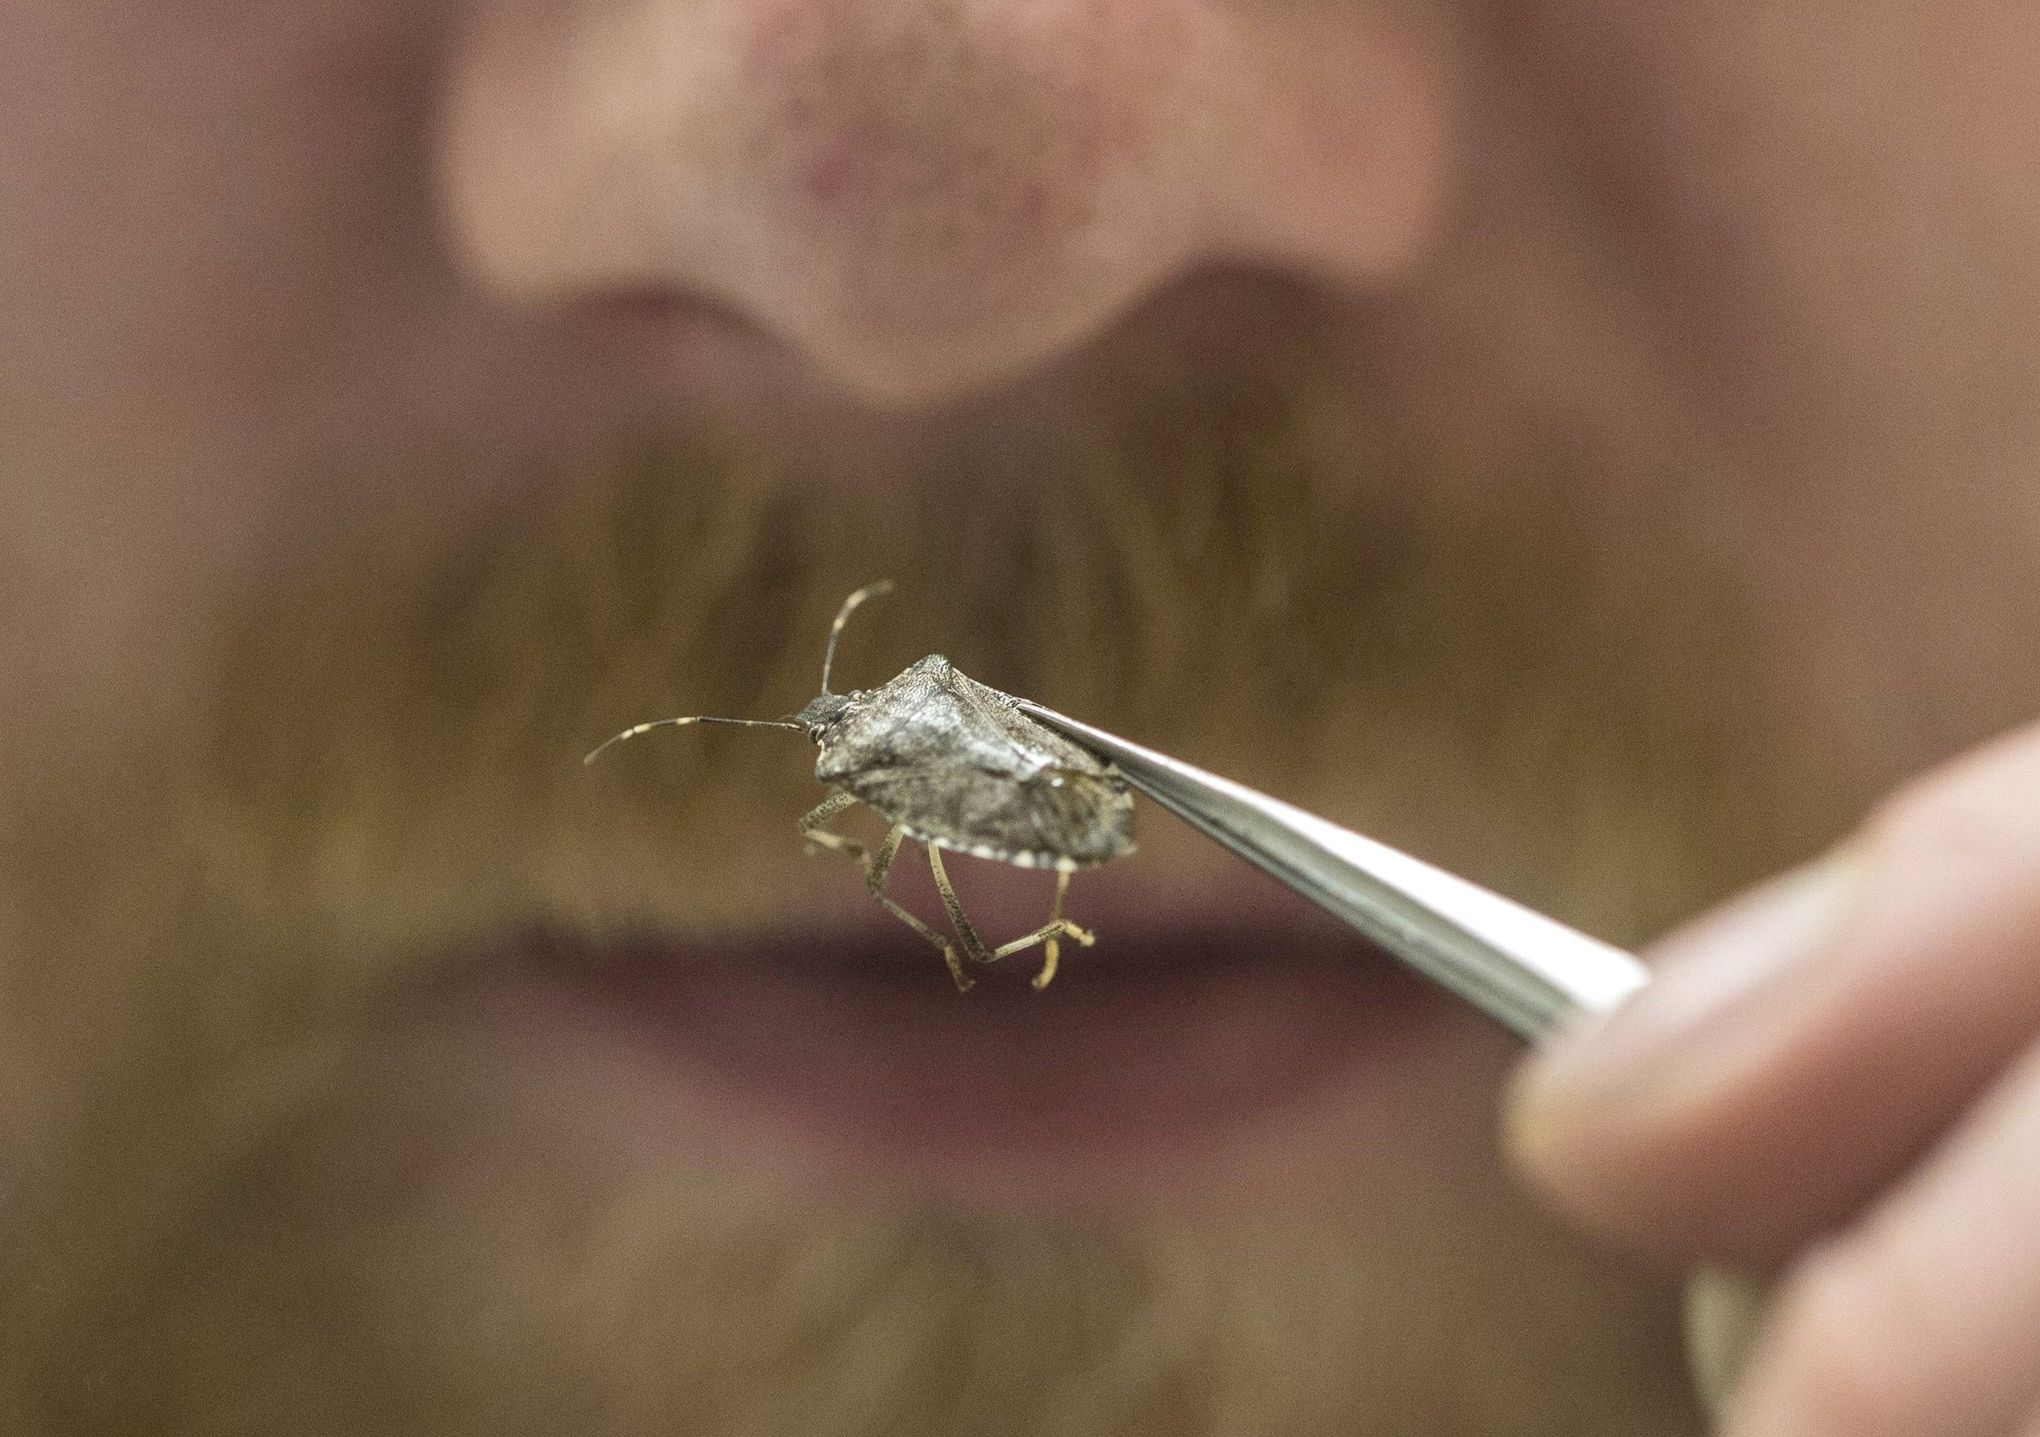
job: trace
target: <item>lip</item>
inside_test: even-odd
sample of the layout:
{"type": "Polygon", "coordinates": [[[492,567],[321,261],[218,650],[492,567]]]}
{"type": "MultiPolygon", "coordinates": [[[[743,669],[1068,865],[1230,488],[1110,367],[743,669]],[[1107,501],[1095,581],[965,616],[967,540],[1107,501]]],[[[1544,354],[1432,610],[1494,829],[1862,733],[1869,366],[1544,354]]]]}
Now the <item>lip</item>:
{"type": "Polygon", "coordinates": [[[1021,953],[985,970],[970,994],[955,991],[938,956],[886,919],[809,924],[717,938],[651,932],[600,941],[554,930],[528,932],[509,944],[509,961],[490,964],[482,1006],[516,1051],[567,1072],[608,1065],[617,1101],[635,1108],[633,1146],[712,1129],[720,1146],[752,1142],[794,1158],[809,1178],[833,1192],[864,1182],[943,1195],[1063,1202],[1155,1191],[1253,1170],[1256,1152],[1331,1112],[1356,1142],[1383,1113],[1396,1055],[1431,1040],[1459,1006],[1337,923],[1256,874],[1167,903],[1086,916],[1104,930],[1097,949],[1066,951],[1061,976],[1043,993],[1028,985],[1039,961],[1021,953]]]}

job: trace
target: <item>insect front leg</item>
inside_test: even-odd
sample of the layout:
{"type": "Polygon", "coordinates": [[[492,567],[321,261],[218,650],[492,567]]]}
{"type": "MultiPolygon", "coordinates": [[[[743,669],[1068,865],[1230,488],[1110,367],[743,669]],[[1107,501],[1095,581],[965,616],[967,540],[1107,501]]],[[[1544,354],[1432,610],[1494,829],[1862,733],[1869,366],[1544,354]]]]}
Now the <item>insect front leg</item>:
{"type": "Polygon", "coordinates": [[[953,945],[942,935],[881,890],[881,886],[904,837],[904,830],[895,826],[889,832],[877,855],[867,866],[867,884],[873,898],[882,906],[939,949],[959,992],[967,992],[974,984],[974,980],[967,975],[953,945]]]}
{"type": "Polygon", "coordinates": [[[830,831],[823,826],[858,802],[855,796],[847,792],[838,792],[831,795],[799,820],[798,830],[803,840],[810,845],[818,844],[834,851],[845,853],[863,863],[867,861],[867,852],[863,845],[850,837],[830,831]]]}
{"type": "Polygon", "coordinates": [[[875,854],[848,836],[827,830],[822,825],[858,802],[853,794],[839,793],[824,801],[801,820],[799,830],[806,840],[856,858],[863,869],[867,889],[876,902],[940,950],[959,991],[968,991],[975,982],[967,975],[953,945],[943,935],[883,892],[883,885],[905,835],[903,828],[893,827],[875,854]]]}

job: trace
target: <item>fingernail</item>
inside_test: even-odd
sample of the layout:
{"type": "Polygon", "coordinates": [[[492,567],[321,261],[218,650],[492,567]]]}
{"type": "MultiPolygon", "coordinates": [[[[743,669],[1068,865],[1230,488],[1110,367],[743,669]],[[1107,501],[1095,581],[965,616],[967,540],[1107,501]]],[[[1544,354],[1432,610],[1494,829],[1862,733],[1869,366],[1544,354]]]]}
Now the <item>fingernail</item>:
{"type": "Polygon", "coordinates": [[[1834,854],[1785,875],[1668,937],[1651,952],[1653,980],[1619,1009],[1562,1033],[1524,1067],[1512,1096],[1517,1131],[1586,1108],[1659,1104],[1682,1088],[1695,1092],[1758,1045],[1789,990],[1832,939],[1853,889],[1854,864],[1847,854],[1834,854]]]}

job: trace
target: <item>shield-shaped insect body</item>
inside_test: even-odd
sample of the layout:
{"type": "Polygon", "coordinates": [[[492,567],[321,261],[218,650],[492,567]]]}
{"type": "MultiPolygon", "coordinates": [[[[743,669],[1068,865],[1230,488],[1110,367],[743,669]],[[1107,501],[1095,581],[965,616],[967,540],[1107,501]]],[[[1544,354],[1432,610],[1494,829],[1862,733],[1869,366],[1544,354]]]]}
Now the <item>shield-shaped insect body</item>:
{"type": "Polygon", "coordinates": [[[967,677],[939,654],[923,657],[881,688],[834,695],[827,687],[837,642],[848,617],[863,601],[892,587],[883,581],[853,592],[836,615],[825,652],[820,693],[789,720],[765,721],[694,716],[649,721],[622,732],[586,756],[589,763],[610,745],[659,726],[708,722],[798,729],[819,745],[815,777],[836,791],[801,820],[800,831],[810,842],[846,853],[861,862],[872,897],[941,950],[959,989],[971,987],[954,943],[885,894],[882,885],[904,837],[920,839],[963,955],[983,963],[1041,944],[1045,961],[1033,984],[1041,989],[1053,978],[1064,936],[1090,947],[1094,936],[1062,916],[1070,874],[1124,856],[1134,848],[1132,799],[1125,781],[1107,762],[1029,719],[1010,696],[967,677]],[[966,917],[939,857],[943,848],[1022,867],[1053,869],[1057,874],[1050,919],[1040,929],[992,949],[985,944],[966,917]],[[825,825],[859,801],[887,819],[889,833],[876,852],[825,825]]]}
{"type": "Polygon", "coordinates": [[[1131,798],[1123,779],[1095,756],[1028,718],[1008,695],[972,680],[942,656],[930,654],[878,690],[851,695],[840,716],[820,730],[816,778],[855,796],[919,841],[1028,868],[1091,867],[1122,856],[1133,849],[1131,798]]]}

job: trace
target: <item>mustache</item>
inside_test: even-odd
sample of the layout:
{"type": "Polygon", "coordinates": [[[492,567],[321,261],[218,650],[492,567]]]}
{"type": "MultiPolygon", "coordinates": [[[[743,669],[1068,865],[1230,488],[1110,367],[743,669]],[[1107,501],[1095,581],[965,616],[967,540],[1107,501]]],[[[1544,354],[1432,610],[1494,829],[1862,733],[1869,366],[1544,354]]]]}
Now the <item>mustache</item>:
{"type": "MultiPolygon", "coordinates": [[[[223,666],[200,764],[214,815],[239,826],[243,858],[266,847],[293,862],[326,851],[311,877],[373,867],[376,855],[420,850],[478,873],[522,868],[517,887],[584,888],[595,911],[625,900],[616,887],[637,856],[657,850],[664,874],[706,862],[812,804],[808,746],[771,733],[651,734],[584,771],[574,760],[628,725],[690,712],[770,720],[796,709],[815,692],[829,621],[845,593],[881,574],[899,583],[845,630],[835,662],[836,687],[873,686],[933,650],[986,681],[1261,767],[1325,718],[1362,645],[1327,622],[1382,578],[1309,490],[1331,488],[1307,461],[1297,401],[1222,414],[1177,412],[1103,436],[1067,436],[1025,464],[994,454],[941,487],[817,492],[710,447],[661,447],[579,487],[567,503],[525,527],[422,562],[398,547],[365,544],[252,607],[223,666]],[[530,869],[604,851],[604,871],[552,883],[530,869]]],[[[357,888],[324,905],[336,917],[368,897],[357,888]]],[[[280,884],[273,872],[239,885],[251,898],[280,884]]]]}

